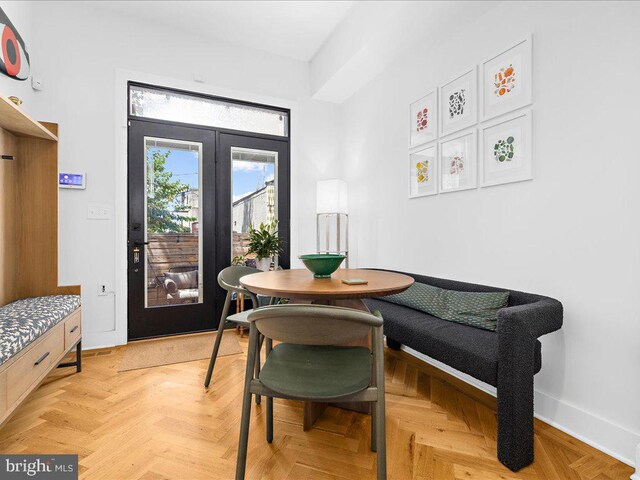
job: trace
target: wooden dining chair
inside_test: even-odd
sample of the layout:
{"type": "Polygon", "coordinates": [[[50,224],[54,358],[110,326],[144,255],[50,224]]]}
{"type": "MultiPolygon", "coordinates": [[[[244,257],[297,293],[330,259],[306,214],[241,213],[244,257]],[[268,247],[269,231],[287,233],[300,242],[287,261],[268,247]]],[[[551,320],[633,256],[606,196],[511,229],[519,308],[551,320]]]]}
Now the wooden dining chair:
{"type": "MultiPolygon", "coordinates": [[[[255,268],[244,266],[230,266],[219,272],[217,279],[220,286],[227,291],[225,300],[208,369],[204,384],[205,387],[209,387],[218,353],[224,331],[224,326],[227,321],[233,322],[244,327],[249,327],[248,315],[255,309],[260,306],[260,301],[256,295],[240,285],[240,278],[247,275],[255,273],[260,273],[261,271],[255,268]],[[252,309],[240,312],[232,315],[228,315],[229,309],[234,292],[237,296],[241,294],[249,297],[252,302],[252,309]]],[[[259,373],[260,362],[256,362],[256,373],[259,373]]],[[[256,403],[260,405],[260,397],[256,396],[256,403]]]]}
{"type": "Polygon", "coordinates": [[[320,402],[371,402],[371,451],[377,451],[377,480],[386,479],[385,410],[384,391],[383,321],[378,311],[374,314],[363,311],[332,306],[287,304],[262,307],[249,313],[250,329],[236,475],[236,480],[244,480],[245,474],[252,395],[266,396],[266,441],[271,444],[273,437],[273,397],[320,402]],[[261,371],[257,370],[261,336],[265,337],[266,359],[261,371]],[[372,339],[372,348],[344,345],[370,335],[372,339]],[[274,347],[273,340],[281,342],[274,347]]]}

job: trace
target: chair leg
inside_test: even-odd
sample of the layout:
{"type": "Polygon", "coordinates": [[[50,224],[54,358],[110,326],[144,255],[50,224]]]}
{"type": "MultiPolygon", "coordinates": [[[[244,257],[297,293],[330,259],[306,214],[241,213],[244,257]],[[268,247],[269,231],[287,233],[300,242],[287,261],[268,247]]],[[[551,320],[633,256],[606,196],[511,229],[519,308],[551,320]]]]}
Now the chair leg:
{"type": "Polygon", "coordinates": [[[204,385],[205,387],[209,387],[213,372],[218,353],[220,345],[224,330],[222,326],[218,328],[215,341],[214,346],[210,360],[206,377],[204,385]]]}
{"type": "Polygon", "coordinates": [[[376,436],[377,458],[377,480],[386,480],[386,438],[385,415],[384,392],[382,394],[378,396],[378,400],[375,407],[376,413],[376,436]]]}
{"type": "Polygon", "coordinates": [[[372,335],[374,354],[374,359],[375,385],[377,389],[377,398],[375,404],[375,428],[377,459],[377,480],[386,480],[386,436],[385,413],[385,391],[384,368],[384,358],[382,334],[382,327],[377,327],[373,329],[372,335]]]}
{"type": "MultiPolygon", "coordinates": [[[[272,443],[273,439],[273,397],[266,397],[266,416],[266,439],[268,443],[272,443]]],[[[272,340],[269,338],[265,338],[265,358],[267,358],[272,347],[272,340]]]]}
{"type": "Polygon", "coordinates": [[[243,402],[241,419],[236,472],[236,480],[244,480],[245,476],[249,429],[251,408],[251,393],[250,386],[253,375],[257,349],[254,345],[259,345],[258,333],[255,327],[250,332],[249,346],[255,348],[249,348],[246,369],[243,402]]]}
{"type": "Polygon", "coordinates": [[[372,452],[377,452],[377,446],[376,437],[377,433],[376,422],[376,402],[370,402],[371,415],[370,413],[371,421],[371,444],[370,448],[372,452]]]}
{"type": "Polygon", "coordinates": [[[229,308],[231,295],[228,291],[223,308],[222,314],[216,335],[216,337],[207,373],[204,384],[205,388],[208,388],[211,380],[220,345],[224,330],[224,327],[228,310],[229,308]]]}
{"type": "Polygon", "coordinates": [[[266,421],[266,439],[267,443],[272,443],[273,439],[273,397],[266,397],[266,416],[267,414],[266,421]]]}
{"type": "MultiPolygon", "coordinates": [[[[256,351],[255,374],[255,378],[259,378],[260,371],[261,355],[261,350],[262,342],[264,338],[262,335],[259,335],[258,341],[256,343],[256,351]]],[[[255,401],[256,405],[261,405],[261,395],[255,395],[255,401]]]]}

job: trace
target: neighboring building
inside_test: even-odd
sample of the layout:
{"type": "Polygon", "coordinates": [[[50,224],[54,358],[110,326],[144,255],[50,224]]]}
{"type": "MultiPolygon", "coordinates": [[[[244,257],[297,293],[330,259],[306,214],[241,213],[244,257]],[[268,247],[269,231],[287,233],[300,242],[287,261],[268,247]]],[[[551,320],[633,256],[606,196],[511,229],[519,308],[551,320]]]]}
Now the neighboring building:
{"type": "Polygon", "coordinates": [[[178,214],[185,217],[195,218],[195,221],[188,221],[186,220],[182,222],[184,228],[188,228],[191,233],[198,233],[199,203],[199,190],[195,188],[190,189],[181,193],[178,202],[177,210],[182,210],[178,214]]]}
{"type": "Polygon", "coordinates": [[[274,179],[266,182],[264,187],[237,200],[232,205],[233,227],[233,232],[237,234],[244,234],[248,232],[251,225],[256,227],[262,223],[269,223],[274,221],[276,217],[275,186],[274,179]]]}

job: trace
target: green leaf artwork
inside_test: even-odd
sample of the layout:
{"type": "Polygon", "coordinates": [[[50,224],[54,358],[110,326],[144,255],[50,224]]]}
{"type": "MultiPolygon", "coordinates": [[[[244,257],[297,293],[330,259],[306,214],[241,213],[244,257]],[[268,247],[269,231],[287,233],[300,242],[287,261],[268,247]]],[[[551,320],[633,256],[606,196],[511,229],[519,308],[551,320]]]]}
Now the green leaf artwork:
{"type": "Polygon", "coordinates": [[[502,139],[495,143],[494,148],[494,157],[496,161],[500,162],[511,161],[514,156],[514,140],[515,140],[513,136],[509,136],[506,140],[502,139]]]}

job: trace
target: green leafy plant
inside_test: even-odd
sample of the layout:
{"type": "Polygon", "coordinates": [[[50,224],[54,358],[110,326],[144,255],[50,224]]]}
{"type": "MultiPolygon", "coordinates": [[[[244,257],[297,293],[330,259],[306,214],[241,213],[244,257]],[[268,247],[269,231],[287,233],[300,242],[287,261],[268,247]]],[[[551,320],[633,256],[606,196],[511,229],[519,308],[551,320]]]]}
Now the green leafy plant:
{"type": "Polygon", "coordinates": [[[171,151],[149,150],[147,161],[147,201],[148,221],[147,228],[149,233],[189,233],[191,229],[183,224],[197,220],[196,218],[186,215],[187,209],[179,206],[178,199],[180,195],[189,190],[189,185],[178,180],[174,180],[172,172],[166,170],[166,163],[171,151]]]}
{"type": "Polygon", "coordinates": [[[245,260],[246,260],[244,255],[238,255],[234,256],[231,262],[231,265],[234,266],[244,266],[245,264],[245,260]]]}
{"type": "Polygon", "coordinates": [[[281,252],[282,248],[281,240],[278,235],[277,226],[278,222],[275,221],[267,224],[261,223],[257,229],[252,226],[249,227],[249,246],[248,244],[249,253],[255,253],[258,259],[270,258],[271,256],[279,254],[281,252]]]}

